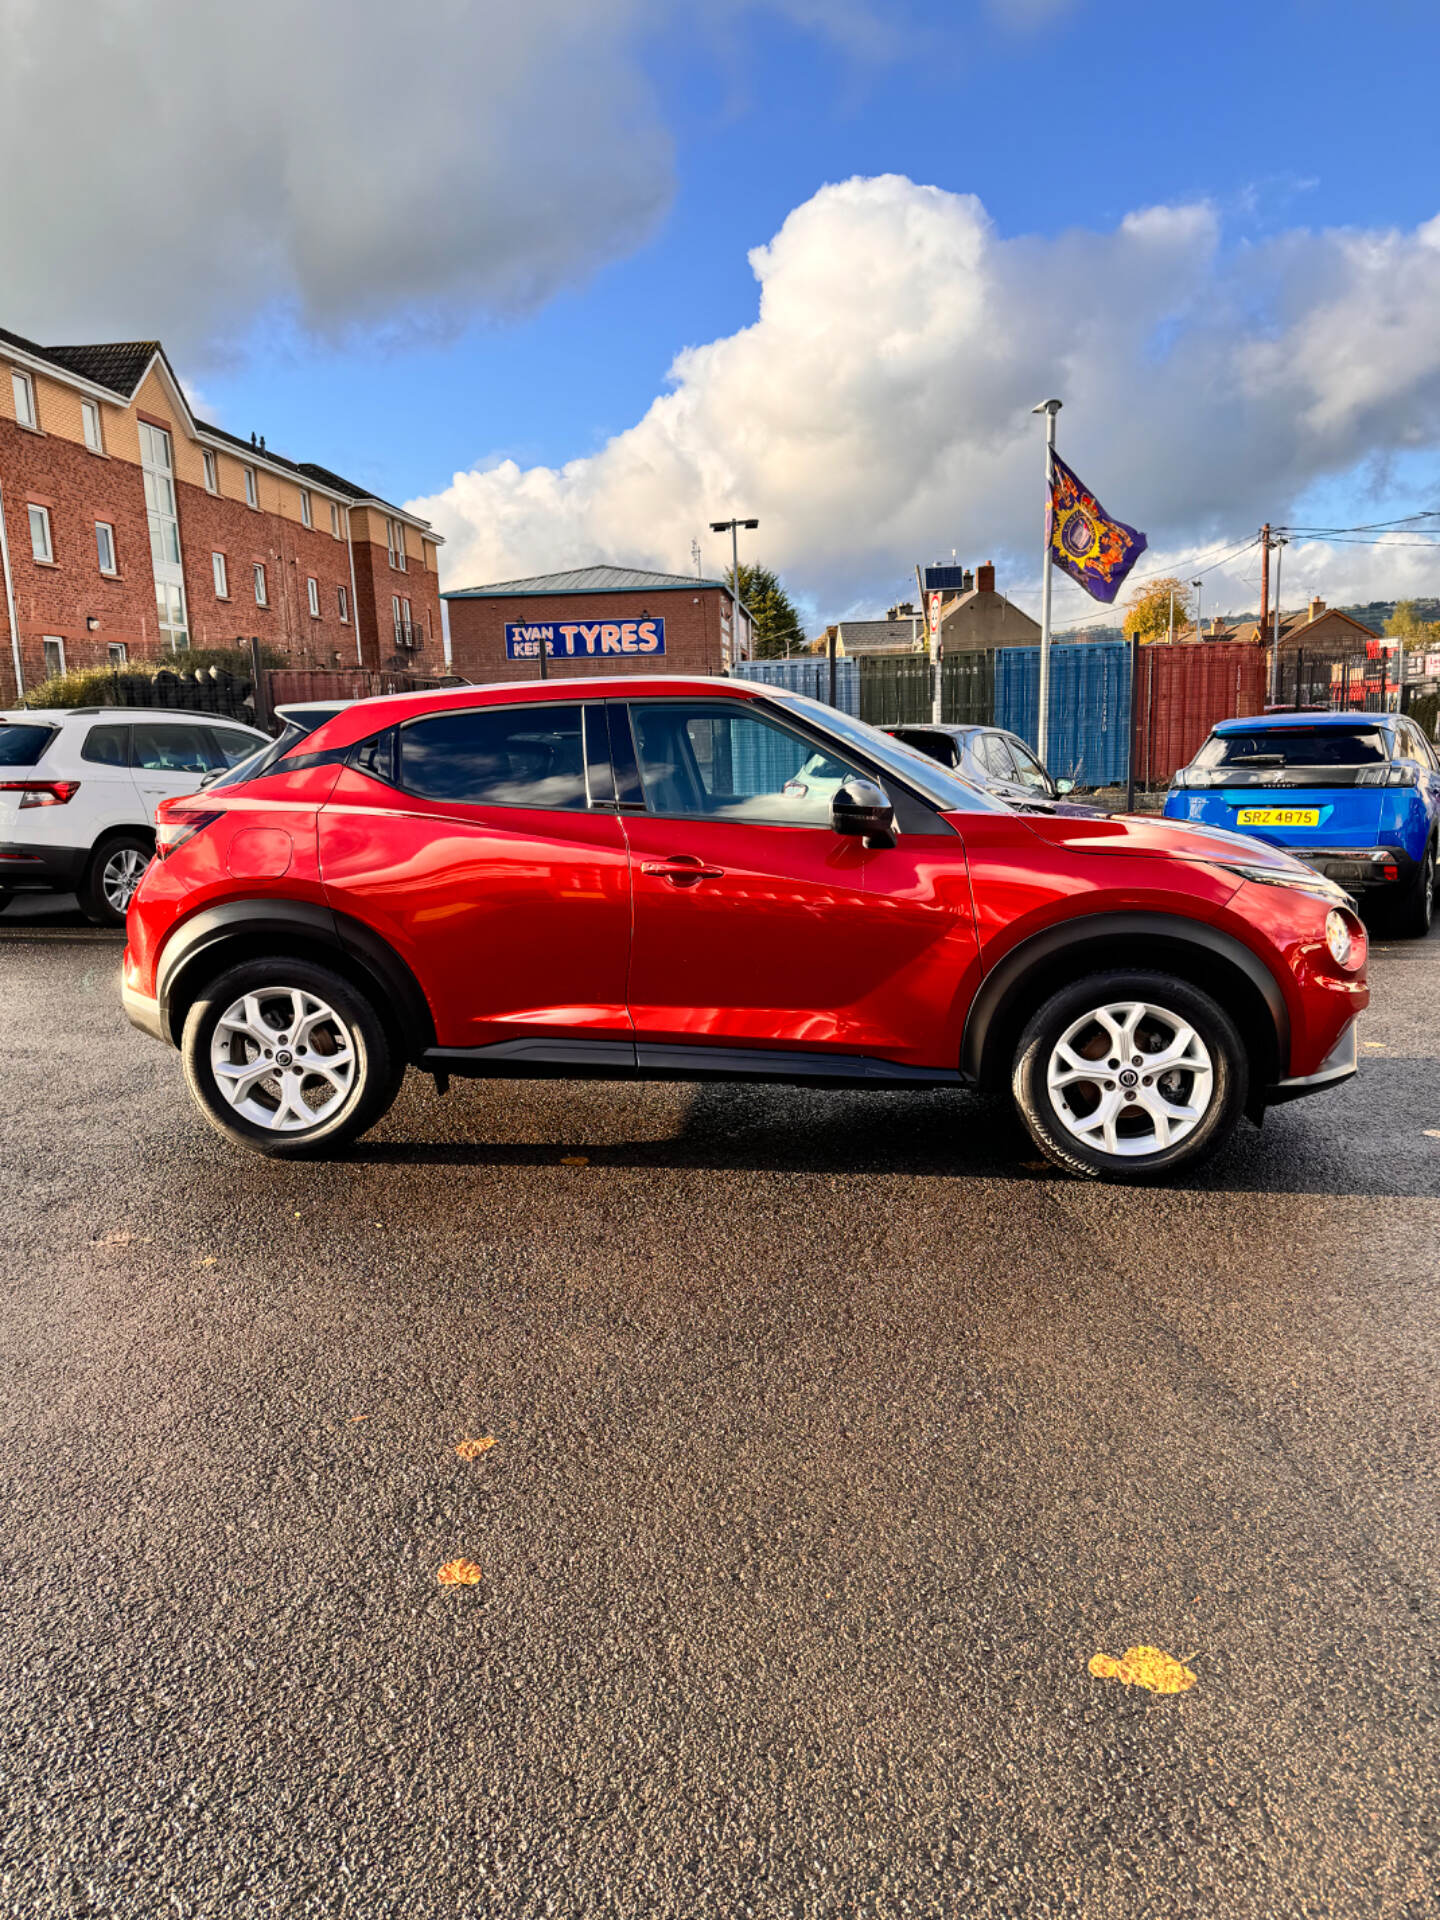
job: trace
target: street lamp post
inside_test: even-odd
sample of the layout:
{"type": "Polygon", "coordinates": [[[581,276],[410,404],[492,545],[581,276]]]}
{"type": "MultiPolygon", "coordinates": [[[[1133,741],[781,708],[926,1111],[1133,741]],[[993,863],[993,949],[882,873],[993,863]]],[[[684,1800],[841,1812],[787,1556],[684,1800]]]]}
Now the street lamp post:
{"type": "Polygon", "coordinates": [[[718,532],[730,531],[732,536],[732,598],[734,633],[732,648],[732,662],[738,658],[739,642],[739,618],[740,604],[738,592],[738,530],[743,527],[747,530],[758,529],[758,518],[731,518],[729,521],[710,522],[710,530],[718,532]]]}
{"type": "Polygon", "coordinates": [[[1289,543],[1284,536],[1273,536],[1270,542],[1276,553],[1275,598],[1272,637],[1272,656],[1270,682],[1270,700],[1272,705],[1280,704],[1280,687],[1281,573],[1284,547],[1289,543]]]}
{"type": "Polygon", "coordinates": [[[1201,619],[1201,610],[1203,594],[1203,584],[1201,579],[1195,579],[1190,583],[1196,593],[1195,621],[1197,642],[1203,638],[1201,619]]]}
{"type": "Polygon", "coordinates": [[[1046,415],[1045,470],[1045,504],[1038,698],[1037,755],[1042,765],[1048,765],[1049,682],[1052,604],[1052,586],[1050,550],[1052,489],[1053,475],[1051,460],[1056,439],[1056,417],[1063,404],[1058,398],[1050,398],[1033,407],[1031,412],[1046,415]]]}

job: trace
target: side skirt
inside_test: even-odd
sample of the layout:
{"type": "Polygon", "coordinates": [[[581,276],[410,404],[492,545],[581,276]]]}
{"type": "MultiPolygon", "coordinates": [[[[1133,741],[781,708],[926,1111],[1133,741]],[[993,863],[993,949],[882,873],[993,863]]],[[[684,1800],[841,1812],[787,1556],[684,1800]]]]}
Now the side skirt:
{"type": "Polygon", "coordinates": [[[921,1068],[866,1056],[597,1039],[556,1039],[528,1036],[473,1049],[427,1048],[417,1063],[423,1071],[464,1077],[548,1077],[609,1079],[757,1081],[784,1084],[803,1082],[858,1088],[959,1086],[967,1082],[958,1070],[921,1068]]]}

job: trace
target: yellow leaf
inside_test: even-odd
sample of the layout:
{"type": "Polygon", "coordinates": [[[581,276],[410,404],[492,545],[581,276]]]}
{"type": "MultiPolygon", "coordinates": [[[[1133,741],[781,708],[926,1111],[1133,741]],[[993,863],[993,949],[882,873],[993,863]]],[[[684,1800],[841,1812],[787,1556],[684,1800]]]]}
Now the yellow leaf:
{"type": "Polygon", "coordinates": [[[589,1164],[588,1156],[580,1155],[568,1155],[561,1158],[560,1164],[570,1166],[583,1166],[589,1164]]]}
{"type": "Polygon", "coordinates": [[[439,1569],[437,1577],[439,1584],[447,1586],[478,1584],[482,1577],[482,1570],[475,1564],[463,1559],[457,1559],[446,1563],[439,1569]]]}
{"type": "Polygon", "coordinates": [[[474,1439],[466,1439],[456,1445],[455,1451],[460,1458],[467,1461],[475,1459],[492,1448],[496,1444],[493,1436],[486,1436],[474,1439]]]}
{"type": "Polygon", "coordinates": [[[1156,1693],[1171,1694],[1186,1691],[1196,1683],[1197,1676],[1185,1665],[1157,1648],[1137,1645],[1128,1649],[1122,1659],[1116,1659],[1103,1653],[1094,1654],[1087,1668],[1093,1677],[1119,1679],[1126,1687],[1139,1686],[1156,1693]]]}

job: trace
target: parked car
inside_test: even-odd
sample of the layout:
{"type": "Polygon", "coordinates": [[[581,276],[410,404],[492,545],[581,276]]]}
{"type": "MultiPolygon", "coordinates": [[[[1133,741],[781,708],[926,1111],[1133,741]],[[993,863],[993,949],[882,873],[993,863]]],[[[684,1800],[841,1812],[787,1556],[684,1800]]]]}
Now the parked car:
{"type": "Polygon", "coordinates": [[[1143,819],[1024,814],[890,736],[801,696],[732,680],[633,676],[393,695],[351,704],[250,774],[160,806],[155,860],[132,902],[121,992],[132,1022],[180,1051],[192,1096],[229,1140],[279,1157],[322,1153],[365,1131],[388,1109],[408,1065],[432,1074],[442,1092],[454,1075],[755,1080],[900,1090],[975,1085],[1008,1089],[1042,1153],[1073,1173],[1127,1180],[1163,1178],[1215,1151],[1244,1114],[1337,1085],[1356,1070],[1355,1018],[1367,1003],[1365,931],[1341,890],[1287,855],[1236,836],[1143,819]]]}
{"type": "Polygon", "coordinates": [[[1431,926],[1437,877],[1437,845],[1440,841],[1440,763],[1433,745],[1413,721],[1401,714],[1277,712],[1218,724],[1188,766],[1176,772],[1163,810],[1168,818],[1241,831],[1292,854],[1381,912],[1404,933],[1423,936],[1431,926]]]}
{"type": "Polygon", "coordinates": [[[267,743],[269,737],[249,725],[173,709],[106,708],[0,713],[0,906],[16,891],[75,892],[86,915],[97,924],[121,926],[134,891],[154,850],[154,810],[160,801],[194,792],[208,772],[223,771],[267,743]]]}
{"type": "Polygon", "coordinates": [[[1101,811],[1066,798],[1073,791],[1074,781],[1053,779],[1022,738],[1004,729],[977,725],[951,725],[925,723],[885,728],[891,735],[1024,810],[1083,816],[1101,811]]]}

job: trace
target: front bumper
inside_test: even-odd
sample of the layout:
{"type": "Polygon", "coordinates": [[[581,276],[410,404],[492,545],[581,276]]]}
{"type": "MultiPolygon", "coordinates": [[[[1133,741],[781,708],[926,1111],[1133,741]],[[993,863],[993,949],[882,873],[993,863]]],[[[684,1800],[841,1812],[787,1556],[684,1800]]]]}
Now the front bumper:
{"type": "Polygon", "coordinates": [[[1280,1104],[1328,1090],[1354,1076],[1357,1070],[1357,1020],[1352,1019],[1318,1069],[1312,1074],[1285,1079],[1268,1088],[1265,1096],[1267,1104],[1280,1104]]]}
{"type": "Polygon", "coordinates": [[[157,1000],[141,993],[122,980],[122,1006],[127,1017],[133,1025],[154,1039],[165,1041],[167,1037],[163,1030],[157,1000]]]}
{"type": "Polygon", "coordinates": [[[21,843],[2,842],[0,846],[0,891],[73,891],[80,879],[86,856],[84,849],[21,843]]]}
{"type": "Polygon", "coordinates": [[[1409,883],[1417,863],[1402,849],[1393,847],[1363,848],[1321,848],[1294,846],[1285,849],[1296,858],[1353,894],[1380,889],[1395,889],[1409,883]]]}

